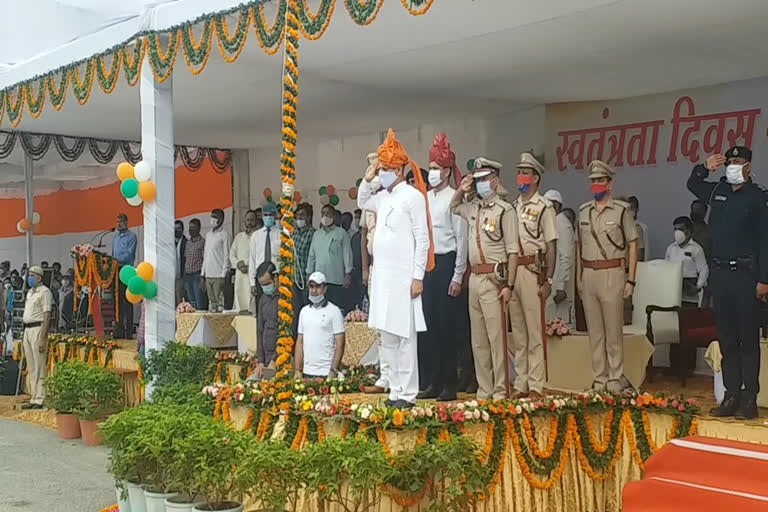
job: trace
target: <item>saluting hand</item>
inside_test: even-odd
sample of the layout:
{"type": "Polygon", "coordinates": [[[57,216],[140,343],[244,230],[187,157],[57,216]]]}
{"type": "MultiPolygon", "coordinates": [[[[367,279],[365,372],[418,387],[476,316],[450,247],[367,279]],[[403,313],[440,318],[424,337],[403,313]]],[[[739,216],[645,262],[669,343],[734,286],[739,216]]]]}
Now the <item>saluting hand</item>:
{"type": "Polygon", "coordinates": [[[705,166],[710,172],[714,172],[720,167],[726,163],[726,157],[721,153],[710,155],[705,162],[705,166]]]}
{"type": "Polygon", "coordinates": [[[377,164],[376,162],[370,164],[366,170],[364,178],[367,182],[371,182],[375,176],[376,176],[378,171],[377,164]]]}
{"type": "Polygon", "coordinates": [[[756,285],[756,295],[758,299],[765,300],[766,296],[768,296],[768,284],[758,282],[756,285]]]}
{"type": "Polygon", "coordinates": [[[471,173],[470,173],[463,177],[463,178],[460,185],[461,189],[465,194],[469,194],[472,190],[472,186],[474,178],[473,177],[471,173]]]}

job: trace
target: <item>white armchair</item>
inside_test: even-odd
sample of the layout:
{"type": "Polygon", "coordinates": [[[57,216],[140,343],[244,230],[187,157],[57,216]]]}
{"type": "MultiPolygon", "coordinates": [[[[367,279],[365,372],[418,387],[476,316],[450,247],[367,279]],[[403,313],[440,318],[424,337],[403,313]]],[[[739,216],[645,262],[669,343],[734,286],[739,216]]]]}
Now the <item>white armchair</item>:
{"type": "Polygon", "coordinates": [[[647,306],[654,306],[664,308],[680,307],[682,299],[682,263],[662,260],[652,260],[638,263],[636,277],[636,285],[633,296],[633,303],[632,324],[624,327],[625,332],[636,334],[645,334],[656,345],[679,343],[679,323],[677,311],[649,311],[647,306]],[[651,315],[654,316],[651,324],[651,315]]]}

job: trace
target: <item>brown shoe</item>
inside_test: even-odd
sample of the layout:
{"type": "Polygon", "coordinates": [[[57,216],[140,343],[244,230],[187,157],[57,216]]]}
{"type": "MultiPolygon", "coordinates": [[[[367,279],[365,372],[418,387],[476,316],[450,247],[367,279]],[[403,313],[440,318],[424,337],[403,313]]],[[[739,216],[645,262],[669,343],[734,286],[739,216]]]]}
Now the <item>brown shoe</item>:
{"type": "Polygon", "coordinates": [[[532,391],[528,394],[528,398],[533,401],[538,401],[542,399],[543,395],[540,393],[535,391],[532,391]]]}
{"type": "Polygon", "coordinates": [[[363,393],[370,394],[379,394],[384,393],[388,390],[380,386],[373,385],[371,386],[363,386],[361,389],[363,393]]]}
{"type": "Polygon", "coordinates": [[[513,390],[515,391],[511,394],[510,399],[514,400],[523,399],[521,398],[526,398],[530,395],[526,392],[519,391],[517,390],[513,390]]]}

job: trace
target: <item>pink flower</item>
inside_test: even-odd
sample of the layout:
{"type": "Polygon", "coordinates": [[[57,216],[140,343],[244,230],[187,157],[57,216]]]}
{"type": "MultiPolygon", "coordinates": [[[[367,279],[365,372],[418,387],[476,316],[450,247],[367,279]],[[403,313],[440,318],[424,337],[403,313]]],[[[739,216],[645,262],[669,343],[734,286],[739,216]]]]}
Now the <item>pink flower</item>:
{"type": "Polygon", "coordinates": [[[672,405],[673,407],[677,407],[679,403],[677,399],[673,400],[672,405]]]}
{"type": "Polygon", "coordinates": [[[693,405],[695,404],[695,400],[692,398],[688,398],[687,401],[688,404],[693,405]]]}
{"type": "Polygon", "coordinates": [[[622,405],[626,406],[627,405],[627,401],[626,399],[622,399],[621,401],[622,405]]]}
{"type": "Polygon", "coordinates": [[[661,403],[661,406],[664,408],[668,407],[668,401],[667,399],[663,399],[661,403]]]}
{"type": "Polygon", "coordinates": [[[454,422],[459,422],[459,423],[464,421],[464,416],[463,412],[459,411],[454,411],[451,416],[451,420],[454,422]]]}
{"type": "Polygon", "coordinates": [[[681,403],[678,407],[679,412],[680,411],[684,411],[685,409],[684,405],[682,404],[681,403]]]}
{"type": "Polygon", "coordinates": [[[320,390],[321,394],[327,395],[330,391],[328,386],[326,385],[322,386],[321,386],[320,390]]]}
{"type": "Polygon", "coordinates": [[[310,396],[315,396],[316,393],[314,389],[310,387],[310,388],[307,389],[307,394],[310,396]]]}

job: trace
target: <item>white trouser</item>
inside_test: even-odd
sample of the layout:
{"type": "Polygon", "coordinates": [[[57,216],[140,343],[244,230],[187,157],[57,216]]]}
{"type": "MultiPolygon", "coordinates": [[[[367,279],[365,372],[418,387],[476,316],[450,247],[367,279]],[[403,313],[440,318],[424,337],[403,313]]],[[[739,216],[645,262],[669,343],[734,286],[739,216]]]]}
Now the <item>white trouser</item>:
{"type": "Polygon", "coordinates": [[[384,331],[379,331],[379,339],[377,340],[378,360],[380,375],[379,379],[376,381],[375,385],[385,389],[390,389],[390,376],[391,370],[389,360],[383,357],[381,333],[384,331]]]}
{"type": "Polygon", "coordinates": [[[23,339],[23,346],[28,368],[28,386],[31,396],[30,403],[43,405],[45,397],[45,390],[44,383],[47,372],[47,359],[48,347],[47,340],[44,341],[45,345],[45,349],[42,354],[39,350],[41,343],[42,327],[38,327],[24,328],[23,339]]]}
{"type": "Polygon", "coordinates": [[[415,402],[419,387],[418,376],[418,362],[417,339],[414,322],[411,322],[412,326],[411,334],[407,339],[379,329],[381,338],[380,351],[379,349],[382,379],[386,368],[389,378],[389,399],[393,401],[402,400],[410,402],[415,402]]]}

